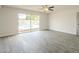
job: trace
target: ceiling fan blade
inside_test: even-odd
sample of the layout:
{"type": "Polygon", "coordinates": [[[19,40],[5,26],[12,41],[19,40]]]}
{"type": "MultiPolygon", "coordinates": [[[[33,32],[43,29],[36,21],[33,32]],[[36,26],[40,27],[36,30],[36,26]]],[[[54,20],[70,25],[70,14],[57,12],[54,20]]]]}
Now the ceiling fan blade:
{"type": "Polygon", "coordinates": [[[54,6],[50,6],[49,8],[54,8],[54,6]]]}
{"type": "Polygon", "coordinates": [[[55,11],[53,9],[49,8],[50,11],[55,11]]]}

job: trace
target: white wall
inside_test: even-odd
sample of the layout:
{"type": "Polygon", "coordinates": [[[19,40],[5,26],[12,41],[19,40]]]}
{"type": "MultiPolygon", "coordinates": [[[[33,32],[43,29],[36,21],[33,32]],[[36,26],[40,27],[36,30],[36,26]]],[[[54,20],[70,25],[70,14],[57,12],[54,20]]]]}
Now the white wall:
{"type": "Polygon", "coordinates": [[[1,8],[0,11],[0,17],[1,15],[0,22],[0,37],[10,35],[18,33],[17,32],[17,22],[18,24],[17,19],[18,19],[15,11],[14,13],[12,9],[5,8],[1,8]]]}
{"type": "Polygon", "coordinates": [[[50,30],[54,30],[67,33],[72,34],[76,34],[77,26],[77,13],[79,10],[79,9],[65,9],[67,10],[57,11],[55,12],[50,14],[49,17],[49,26],[50,30]]]}
{"type": "Polygon", "coordinates": [[[16,34],[17,34],[18,30],[18,18],[17,14],[20,13],[31,14],[35,14],[40,16],[40,30],[48,29],[48,25],[47,14],[38,12],[36,12],[25,10],[15,8],[3,7],[4,8],[0,8],[0,37],[5,36],[16,34]]]}

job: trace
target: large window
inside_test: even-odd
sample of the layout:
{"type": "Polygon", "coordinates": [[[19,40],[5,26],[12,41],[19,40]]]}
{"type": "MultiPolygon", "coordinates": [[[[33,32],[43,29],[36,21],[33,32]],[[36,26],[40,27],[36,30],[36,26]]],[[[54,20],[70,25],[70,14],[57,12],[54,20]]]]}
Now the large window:
{"type": "Polygon", "coordinates": [[[37,15],[32,15],[28,14],[27,16],[27,14],[19,13],[18,16],[19,21],[18,22],[19,25],[18,26],[19,32],[26,32],[35,31],[39,30],[39,21],[40,17],[37,15]]]}

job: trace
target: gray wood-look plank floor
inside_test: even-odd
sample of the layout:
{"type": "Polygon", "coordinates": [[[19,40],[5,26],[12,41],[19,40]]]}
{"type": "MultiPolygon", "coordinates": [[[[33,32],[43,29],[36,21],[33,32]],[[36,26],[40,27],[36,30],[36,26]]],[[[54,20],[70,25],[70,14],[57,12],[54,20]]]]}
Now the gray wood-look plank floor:
{"type": "Polygon", "coordinates": [[[75,35],[68,34],[60,32],[52,31],[38,31],[38,32],[24,33],[12,36],[0,38],[0,52],[3,53],[79,53],[79,37],[78,37],[75,35]]]}

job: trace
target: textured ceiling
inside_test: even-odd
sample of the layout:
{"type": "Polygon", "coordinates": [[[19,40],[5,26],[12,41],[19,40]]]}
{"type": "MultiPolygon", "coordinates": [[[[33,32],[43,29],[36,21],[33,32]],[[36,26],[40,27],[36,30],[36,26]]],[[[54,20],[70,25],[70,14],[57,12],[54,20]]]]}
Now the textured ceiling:
{"type": "MultiPolygon", "coordinates": [[[[43,12],[41,9],[41,5],[6,5],[9,7],[19,8],[24,9],[30,10],[34,11],[43,12]]],[[[55,8],[53,9],[60,11],[68,9],[72,9],[79,8],[79,5],[54,5],[55,8]]]]}

